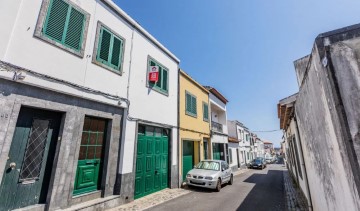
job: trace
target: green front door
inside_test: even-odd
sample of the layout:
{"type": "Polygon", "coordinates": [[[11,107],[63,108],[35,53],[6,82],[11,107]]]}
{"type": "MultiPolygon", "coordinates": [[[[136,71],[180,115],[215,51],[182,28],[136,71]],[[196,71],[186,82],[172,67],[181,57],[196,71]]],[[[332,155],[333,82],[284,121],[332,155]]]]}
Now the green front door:
{"type": "Polygon", "coordinates": [[[135,184],[135,191],[134,195],[135,199],[163,189],[168,187],[168,143],[169,141],[168,132],[166,129],[158,128],[147,126],[140,125],[139,127],[137,145],[136,169],[135,184]]]}
{"type": "Polygon", "coordinates": [[[73,195],[77,195],[94,191],[100,189],[100,172],[102,165],[104,147],[106,120],[97,118],[89,117],[85,117],[79,154],[78,163],[73,194],[73,195]]]}
{"type": "Polygon", "coordinates": [[[0,188],[0,210],[10,210],[37,204],[46,203],[47,192],[51,175],[53,161],[57,142],[58,134],[61,118],[61,113],[47,111],[22,107],[20,111],[10,149],[0,188]]]}
{"type": "Polygon", "coordinates": [[[213,159],[216,160],[220,160],[221,158],[220,144],[218,143],[213,143],[213,159]]]}
{"type": "Polygon", "coordinates": [[[183,166],[182,170],[183,180],[184,182],[186,178],[186,174],[193,168],[194,164],[194,142],[192,141],[188,141],[184,140],[183,143],[183,166]]]}

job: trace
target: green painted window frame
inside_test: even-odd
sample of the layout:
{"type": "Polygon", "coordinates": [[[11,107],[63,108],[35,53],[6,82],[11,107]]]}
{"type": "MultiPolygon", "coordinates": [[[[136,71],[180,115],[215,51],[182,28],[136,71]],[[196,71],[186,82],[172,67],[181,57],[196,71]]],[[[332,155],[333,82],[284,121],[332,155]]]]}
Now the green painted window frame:
{"type": "Polygon", "coordinates": [[[185,91],[185,113],[188,115],[196,118],[197,116],[197,97],[189,92],[187,91],[185,91]],[[188,105],[188,95],[190,98],[190,108],[188,105]],[[194,102],[196,103],[193,103],[194,102]]]}
{"type": "Polygon", "coordinates": [[[103,67],[116,73],[120,74],[122,73],[123,59],[124,53],[125,39],[120,36],[101,23],[99,23],[98,27],[99,27],[96,44],[96,55],[95,57],[96,63],[103,67]],[[108,33],[110,36],[110,41],[108,49],[108,56],[107,60],[101,58],[102,45],[104,32],[108,33]],[[112,62],[114,54],[114,41],[116,40],[120,41],[120,45],[118,50],[119,52],[118,65],[113,64],[112,62]]]}
{"type": "Polygon", "coordinates": [[[208,122],[209,122],[209,107],[208,103],[204,102],[203,103],[203,121],[208,122]],[[205,108],[207,108],[207,112],[206,113],[205,108]]]}
{"type": "Polygon", "coordinates": [[[163,94],[168,95],[169,91],[169,69],[164,66],[151,57],[149,55],[148,59],[147,72],[146,78],[147,76],[148,87],[159,92],[163,94]],[[150,82],[148,79],[149,72],[150,70],[150,66],[158,66],[159,68],[159,79],[156,83],[154,82],[150,82]]]}
{"type": "MultiPolygon", "coordinates": [[[[76,53],[80,53],[83,47],[85,26],[86,21],[88,17],[88,15],[73,4],[70,1],[60,0],[61,1],[68,5],[66,18],[65,20],[64,27],[61,40],[57,40],[57,39],[47,34],[47,30],[49,22],[49,18],[52,10],[52,6],[55,0],[50,0],[44,23],[42,30],[42,35],[48,39],[53,41],[61,45],[67,49],[69,49],[75,51],[76,53]],[[80,34],[80,39],[78,48],[76,48],[68,44],[67,43],[66,39],[69,28],[69,22],[71,18],[72,10],[74,10],[78,12],[82,15],[83,15],[82,26],[80,34]]],[[[77,29],[79,28],[75,28],[73,29],[77,29]]]]}

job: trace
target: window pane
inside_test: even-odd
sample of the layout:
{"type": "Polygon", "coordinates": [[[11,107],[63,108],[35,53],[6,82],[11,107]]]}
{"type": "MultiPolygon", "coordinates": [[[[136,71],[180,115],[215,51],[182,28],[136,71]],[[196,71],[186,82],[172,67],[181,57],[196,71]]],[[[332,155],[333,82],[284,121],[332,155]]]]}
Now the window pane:
{"type": "Polygon", "coordinates": [[[96,147],[96,151],[95,158],[97,159],[101,159],[102,153],[102,146],[98,146],[96,147]]]}
{"type": "Polygon", "coordinates": [[[62,42],[63,35],[66,22],[67,12],[68,14],[69,5],[62,0],[53,0],[48,15],[46,24],[46,29],[45,34],[51,38],[59,42],[62,42]]]}
{"type": "Polygon", "coordinates": [[[91,131],[97,131],[98,123],[99,120],[97,119],[91,119],[90,130],[91,131]]]}
{"type": "Polygon", "coordinates": [[[87,145],[88,143],[89,134],[87,132],[83,132],[82,136],[81,145],[87,145]]]}
{"type": "Polygon", "coordinates": [[[97,133],[90,133],[90,136],[89,145],[95,145],[96,143],[97,137],[97,133]]]}
{"type": "Polygon", "coordinates": [[[111,38],[111,34],[105,30],[103,29],[102,28],[102,33],[100,45],[99,54],[99,58],[107,62],[108,62],[109,53],[111,38]]]}
{"type": "Polygon", "coordinates": [[[73,8],[72,7],[71,11],[66,34],[65,43],[66,44],[75,49],[80,50],[81,46],[81,42],[83,30],[83,26],[85,17],[82,13],[73,8]]]}
{"type": "Polygon", "coordinates": [[[77,160],[82,160],[86,159],[86,155],[87,147],[85,146],[81,146],[80,148],[79,159],[77,160]]]}
{"type": "Polygon", "coordinates": [[[90,129],[91,119],[89,117],[85,117],[84,126],[83,127],[83,131],[89,131],[90,129]]]}
{"type": "Polygon", "coordinates": [[[88,159],[94,159],[95,157],[95,146],[88,146],[87,160],[88,159]]]}
{"type": "Polygon", "coordinates": [[[105,130],[105,122],[107,121],[103,120],[99,120],[98,122],[98,126],[97,131],[102,132],[106,131],[105,130]]]}
{"type": "Polygon", "coordinates": [[[102,145],[104,141],[104,133],[98,133],[97,144],[98,145],[102,145]]]}

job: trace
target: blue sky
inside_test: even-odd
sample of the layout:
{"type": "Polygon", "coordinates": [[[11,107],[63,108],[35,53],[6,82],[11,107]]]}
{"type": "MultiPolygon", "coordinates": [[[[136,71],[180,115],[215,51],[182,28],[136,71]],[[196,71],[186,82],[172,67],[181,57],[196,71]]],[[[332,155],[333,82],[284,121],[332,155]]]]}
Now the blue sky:
{"type": "MultiPolygon", "coordinates": [[[[353,24],[360,23],[360,0],[228,0],[155,0],[151,1],[129,0],[114,0],[118,5],[181,60],[180,67],[202,84],[215,87],[230,101],[227,107],[229,120],[237,119],[242,122],[253,131],[259,131],[279,129],[276,106],[279,100],[297,92],[298,88],[293,65],[293,61],[310,53],[315,38],[318,34],[353,24]]],[[[282,131],[268,133],[257,133],[260,138],[267,139],[279,145],[282,135],[282,131]]]]}

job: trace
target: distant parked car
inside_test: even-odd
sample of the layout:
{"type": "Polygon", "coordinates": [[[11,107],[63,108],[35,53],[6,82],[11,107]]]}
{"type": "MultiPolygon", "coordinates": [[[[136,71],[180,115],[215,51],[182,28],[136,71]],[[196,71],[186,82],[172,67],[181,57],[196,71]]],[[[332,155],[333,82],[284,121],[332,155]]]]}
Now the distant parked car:
{"type": "Polygon", "coordinates": [[[232,171],[227,162],[219,160],[204,160],[195,165],[193,169],[188,172],[186,176],[186,184],[189,186],[194,186],[215,189],[218,193],[221,189],[221,185],[227,183],[231,185],[233,184],[233,175],[232,171]]]}
{"type": "Polygon", "coordinates": [[[265,167],[266,167],[267,163],[265,159],[266,158],[260,157],[256,157],[256,159],[261,159],[265,167]]]}
{"type": "Polygon", "coordinates": [[[265,159],[267,164],[268,163],[269,164],[273,162],[273,158],[269,156],[270,157],[266,157],[265,159]]]}
{"type": "Polygon", "coordinates": [[[248,164],[248,168],[252,168],[263,169],[265,168],[265,163],[264,165],[263,159],[255,159],[253,160],[248,164]]]}

